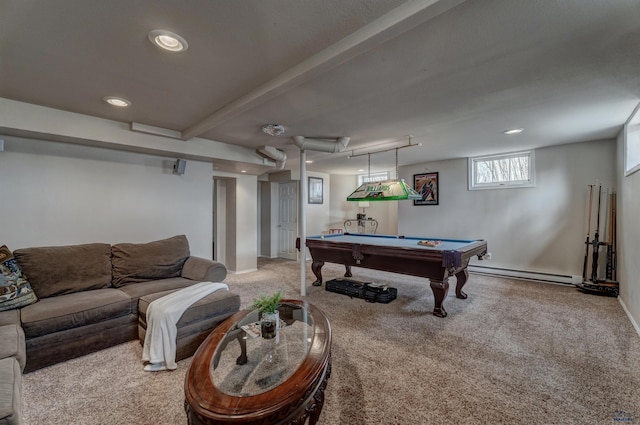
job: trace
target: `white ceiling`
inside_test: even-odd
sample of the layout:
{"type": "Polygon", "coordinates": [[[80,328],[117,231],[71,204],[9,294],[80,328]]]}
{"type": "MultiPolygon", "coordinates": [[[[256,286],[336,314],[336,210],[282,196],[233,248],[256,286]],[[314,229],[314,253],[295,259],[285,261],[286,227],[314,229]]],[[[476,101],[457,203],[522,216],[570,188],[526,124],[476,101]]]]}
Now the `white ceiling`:
{"type": "MultiPolygon", "coordinates": [[[[0,97],[128,123],[135,122],[253,149],[266,144],[288,152],[286,168],[298,168],[299,149],[293,145],[291,136],[332,138],[344,136],[352,138],[347,151],[334,154],[310,151],[310,170],[349,175],[367,167],[367,155],[348,160],[347,155],[379,151],[408,143],[408,135],[423,146],[399,150],[399,165],[615,137],[640,99],[640,0],[425,0],[405,2],[398,0],[123,0],[0,0],[0,97]],[[162,52],[147,40],[151,29],[168,29],[187,39],[189,50],[175,54],[162,52]],[[108,94],[130,99],[133,105],[125,110],[112,108],[100,100],[108,94]],[[259,131],[265,123],[279,123],[287,129],[284,135],[272,137],[259,131]],[[502,131],[520,126],[526,130],[518,136],[505,136],[502,131]]],[[[394,168],[395,156],[393,151],[370,156],[372,171],[394,168]]]]}

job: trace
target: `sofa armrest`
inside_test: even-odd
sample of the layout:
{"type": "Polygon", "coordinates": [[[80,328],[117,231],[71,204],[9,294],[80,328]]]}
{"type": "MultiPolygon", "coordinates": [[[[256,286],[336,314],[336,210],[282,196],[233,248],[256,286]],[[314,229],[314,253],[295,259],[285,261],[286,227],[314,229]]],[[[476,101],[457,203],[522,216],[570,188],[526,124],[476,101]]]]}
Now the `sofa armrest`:
{"type": "Polygon", "coordinates": [[[12,310],[6,310],[0,312],[0,326],[7,325],[21,325],[20,316],[20,309],[14,309],[12,310]]]}
{"type": "Polygon", "coordinates": [[[227,272],[225,265],[216,261],[194,256],[189,256],[184,264],[181,275],[182,277],[197,281],[221,282],[226,278],[227,272]]]}
{"type": "MultiPolygon", "coordinates": [[[[26,354],[25,335],[23,329],[18,325],[5,325],[0,327],[0,339],[3,343],[0,347],[0,359],[11,357],[15,358],[18,362],[21,372],[24,371],[26,363],[26,354]]],[[[0,419],[0,425],[2,422],[0,419]]]]}

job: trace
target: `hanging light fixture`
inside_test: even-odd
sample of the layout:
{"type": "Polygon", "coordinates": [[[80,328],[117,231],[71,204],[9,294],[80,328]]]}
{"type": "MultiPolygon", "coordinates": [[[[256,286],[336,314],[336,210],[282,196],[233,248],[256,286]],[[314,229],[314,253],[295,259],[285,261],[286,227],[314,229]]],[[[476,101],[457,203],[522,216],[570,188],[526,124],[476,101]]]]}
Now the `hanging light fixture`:
{"type": "MultiPolygon", "coordinates": [[[[358,208],[362,208],[362,212],[361,215],[363,218],[366,217],[366,208],[370,207],[370,205],[369,201],[358,201],[358,208]]],[[[372,154],[368,153],[368,176],[367,174],[368,180],[366,181],[371,181],[371,171],[370,167],[371,155],[372,154]]],[[[357,215],[360,216],[360,214],[357,215]]]]}
{"type": "MultiPolygon", "coordinates": [[[[416,146],[420,146],[422,144],[411,144],[411,138],[409,138],[409,144],[395,148],[373,153],[386,152],[390,150],[395,150],[395,154],[396,168],[395,167],[396,178],[381,182],[365,182],[355,190],[352,194],[347,197],[347,201],[355,201],[359,202],[368,201],[384,201],[407,200],[418,200],[422,199],[421,195],[418,193],[402,179],[398,179],[398,150],[404,148],[416,146]]],[[[370,173],[370,157],[371,153],[366,153],[369,157],[369,175],[370,173]]],[[[352,157],[361,155],[350,155],[352,157]]]]}

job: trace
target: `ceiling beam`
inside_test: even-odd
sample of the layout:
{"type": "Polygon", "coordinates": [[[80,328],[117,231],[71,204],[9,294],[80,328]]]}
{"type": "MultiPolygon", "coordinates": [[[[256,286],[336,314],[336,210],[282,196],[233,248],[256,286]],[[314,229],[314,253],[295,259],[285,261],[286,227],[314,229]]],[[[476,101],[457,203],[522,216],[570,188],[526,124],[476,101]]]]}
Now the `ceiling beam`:
{"type": "Polygon", "coordinates": [[[315,55],[294,66],[271,80],[226,105],[212,114],[182,131],[182,138],[186,140],[196,137],[224,122],[264,102],[277,96],[290,89],[314,78],[333,67],[345,62],[390,40],[413,28],[430,20],[461,4],[467,0],[412,0],[396,8],[315,55]]]}
{"type": "Polygon", "coordinates": [[[276,163],[260,155],[253,149],[202,138],[194,138],[186,142],[175,138],[129,130],[124,123],[12,100],[0,97],[0,136],[8,136],[97,147],[122,151],[193,160],[213,163],[217,169],[232,172],[240,172],[244,170],[249,174],[261,174],[275,169],[276,163]]]}

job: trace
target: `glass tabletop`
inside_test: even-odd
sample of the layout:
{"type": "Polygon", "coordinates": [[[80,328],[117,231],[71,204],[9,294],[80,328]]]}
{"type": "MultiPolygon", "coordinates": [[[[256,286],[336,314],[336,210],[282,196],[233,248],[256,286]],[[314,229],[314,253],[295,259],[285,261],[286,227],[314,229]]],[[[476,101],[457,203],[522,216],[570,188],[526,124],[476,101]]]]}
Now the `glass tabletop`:
{"type": "Polygon", "coordinates": [[[211,378],[215,386],[222,392],[228,395],[241,397],[257,395],[270,390],[286,381],[300,366],[308,355],[314,333],[313,317],[300,305],[283,303],[278,309],[279,315],[279,328],[274,339],[265,339],[260,336],[259,311],[251,311],[228,331],[213,355],[210,370],[211,378]]]}

